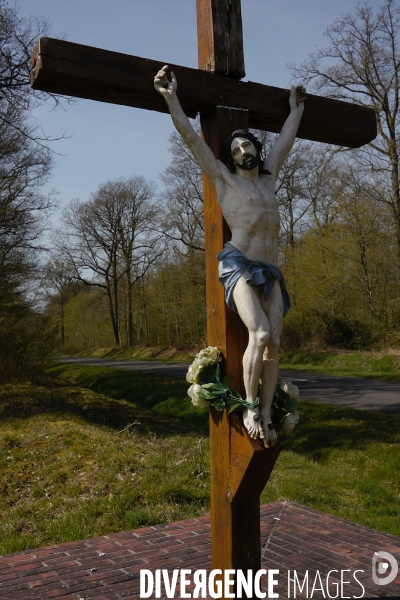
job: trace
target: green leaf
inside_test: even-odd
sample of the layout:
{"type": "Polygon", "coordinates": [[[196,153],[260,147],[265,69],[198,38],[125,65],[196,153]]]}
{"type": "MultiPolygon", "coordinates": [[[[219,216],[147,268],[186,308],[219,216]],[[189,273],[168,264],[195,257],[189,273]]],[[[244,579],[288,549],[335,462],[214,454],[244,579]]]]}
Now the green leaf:
{"type": "Polygon", "coordinates": [[[214,383],[218,380],[216,380],[215,372],[212,366],[208,365],[207,365],[200,370],[200,382],[199,380],[200,385],[206,384],[209,383],[214,383]]]}
{"type": "Polygon", "coordinates": [[[291,413],[296,412],[298,409],[298,405],[299,407],[298,401],[294,398],[290,397],[290,400],[287,402],[286,407],[288,412],[291,413]]]}
{"type": "Polygon", "coordinates": [[[275,391],[275,392],[274,396],[278,398],[282,401],[286,401],[290,399],[290,396],[281,388],[277,388],[275,391]]]}
{"type": "Polygon", "coordinates": [[[201,398],[206,400],[210,400],[215,398],[216,397],[215,394],[210,393],[208,390],[202,389],[196,394],[201,398]]]}
{"type": "Polygon", "coordinates": [[[210,404],[216,408],[216,410],[221,411],[225,408],[225,402],[223,401],[210,401],[210,404]]]}
{"type": "Polygon", "coordinates": [[[243,405],[240,403],[236,403],[232,405],[229,410],[228,413],[229,414],[238,409],[239,408],[243,409],[243,405]]]}
{"type": "Polygon", "coordinates": [[[202,387],[213,393],[217,393],[223,395],[225,394],[227,390],[223,384],[213,383],[207,383],[209,384],[204,384],[202,387]]]}
{"type": "Polygon", "coordinates": [[[223,384],[227,386],[228,387],[230,387],[231,383],[232,383],[233,377],[230,373],[223,378],[223,384]]]}

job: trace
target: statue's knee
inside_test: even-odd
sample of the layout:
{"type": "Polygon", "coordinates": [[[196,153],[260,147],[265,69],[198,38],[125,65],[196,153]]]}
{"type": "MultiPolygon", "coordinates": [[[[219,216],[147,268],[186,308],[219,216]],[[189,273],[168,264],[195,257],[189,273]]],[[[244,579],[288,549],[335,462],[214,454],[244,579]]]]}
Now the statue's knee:
{"type": "Polygon", "coordinates": [[[268,350],[272,353],[278,353],[280,345],[280,337],[278,336],[271,336],[268,343],[268,350]]]}
{"type": "Polygon", "coordinates": [[[256,342],[259,347],[266,348],[270,340],[270,335],[268,331],[262,330],[258,330],[256,333],[256,342]]]}

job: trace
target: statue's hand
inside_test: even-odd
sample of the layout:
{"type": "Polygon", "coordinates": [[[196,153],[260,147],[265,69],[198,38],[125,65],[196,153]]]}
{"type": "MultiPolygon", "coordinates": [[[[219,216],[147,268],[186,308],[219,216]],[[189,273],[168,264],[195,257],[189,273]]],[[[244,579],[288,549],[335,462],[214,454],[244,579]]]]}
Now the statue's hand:
{"type": "Polygon", "coordinates": [[[171,70],[171,81],[168,80],[167,75],[168,65],[166,65],[158,72],[154,79],[154,86],[157,92],[165,98],[170,97],[176,93],[177,89],[177,81],[175,75],[171,70]]]}
{"type": "Polygon", "coordinates": [[[306,98],[306,91],[303,85],[297,86],[292,86],[289,100],[289,103],[291,110],[297,109],[300,106],[304,107],[304,101],[306,98]]]}

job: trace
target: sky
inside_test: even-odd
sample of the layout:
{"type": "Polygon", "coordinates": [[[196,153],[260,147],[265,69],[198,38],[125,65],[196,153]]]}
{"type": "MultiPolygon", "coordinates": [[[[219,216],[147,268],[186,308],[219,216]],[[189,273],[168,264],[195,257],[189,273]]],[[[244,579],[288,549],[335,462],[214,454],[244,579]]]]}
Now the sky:
{"type": "MultiPolygon", "coordinates": [[[[55,111],[49,104],[34,110],[33,116],[48,134],[55,137],[65,134],[69,138],[53,143],[55,163],[47,188],[57,190],[60,209],[73,199],[88,200],[101,184],[114,179],[139,175],[156,182],[161,190],[159,175],[170,163],[168,136],[174,129],[169,115],[150,111],[85,100],[81,100],[70,106],[55,111]]],[[[151,59],[197,68],[197,41],[195,0],[70,0],[16,0],[21,16],[37,15],[47,18],[50,24],[50,35],[70,41],[151,59]]],[[[315,48],[327,45],[323,34],[327,26],[343,13],[352,12],[357,4],[356,0],[301,0],[242,0],[242,10],[246,80],[286,88],[293,82],[286,64],[303,62],[315,48]]],[[[379,7],[379,0],[371,0],[370,5],[379,7]]],[[[60,210],[54,218],[59,218],[60,210]]]]}

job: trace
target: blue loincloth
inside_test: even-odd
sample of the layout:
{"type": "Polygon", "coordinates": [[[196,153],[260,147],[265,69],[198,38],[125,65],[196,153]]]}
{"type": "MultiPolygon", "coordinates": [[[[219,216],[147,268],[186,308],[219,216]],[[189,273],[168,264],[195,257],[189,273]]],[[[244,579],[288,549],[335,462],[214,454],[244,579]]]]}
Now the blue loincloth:
{"type": "Polygon", "coordinates": [[[225,286],[225,300],[228,307],[233,311],[238,312],[233,297],[233,291],[236,283],[246,269],[250,275],[247,279],[247,283],[252,286],[261,286],[266,301],[269,297],[276,279],[279,281],[283,300],[284,316],[286,315],[290,307],[290,299],[286,287],[284,278],[279,268],[267,262],[248,259],[243,253],[230,243],[228,242],[217,256],[219,263],[219,281],[225,286]]]}

